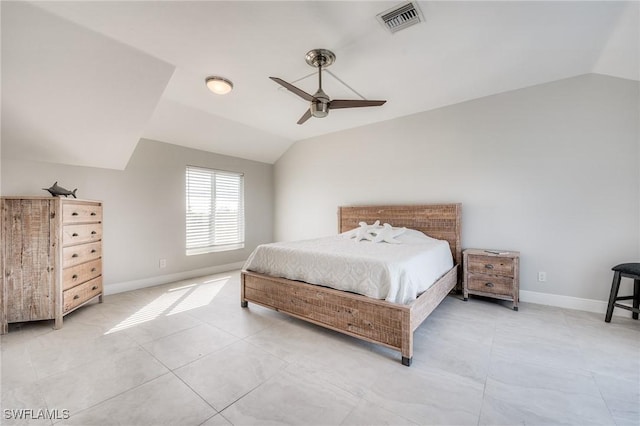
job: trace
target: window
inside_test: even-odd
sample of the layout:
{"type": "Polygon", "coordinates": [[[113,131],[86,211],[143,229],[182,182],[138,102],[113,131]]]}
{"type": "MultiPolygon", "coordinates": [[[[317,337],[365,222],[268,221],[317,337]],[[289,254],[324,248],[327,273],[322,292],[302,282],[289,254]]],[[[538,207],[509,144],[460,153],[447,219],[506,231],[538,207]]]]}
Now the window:
{"type": "Polygon", "coordinates": [[[192,255],[220,251],[239,249],[244,247],[244,207],[243,174],[238,173],[187,166],[186,171],[186,255],[192,255]]]}

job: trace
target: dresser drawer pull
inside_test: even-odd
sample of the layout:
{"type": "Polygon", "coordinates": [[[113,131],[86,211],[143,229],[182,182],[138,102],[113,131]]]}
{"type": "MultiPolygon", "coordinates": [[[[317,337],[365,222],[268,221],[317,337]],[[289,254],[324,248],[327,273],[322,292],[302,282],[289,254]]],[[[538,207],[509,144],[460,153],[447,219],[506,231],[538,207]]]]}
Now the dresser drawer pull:
{"type": "Polygon", "coordinates": [[[97,286],[93,286],[92,289],[92,291],[97,289],[98,287],[97,286]]]}
{"type": "Polygon", "coordinates": [[[92,216],[96,216],[97,213],[95,212],[91,212],[90,216],[91,215],[92,216]]]}
{"type": "Polygon", "coordinates": [[[76,294],[76,296],[75,294],[73,298],[74,300],[79,299],[80,296],[76,294]]]}
{"type": "Polygon", "coordinates": [[[96,253],[96,249],[92,249],[90,253],[93,253],[91,254],[96,253]]]}
{"type": "Polygon", "coordinates": [[[91,235],[94,235],[98,233],[95,231],[93,231],[92,230],[91,235]]]}
{"type": "Polygon", "coordinates": [[[95,272],[96,270],[96,268],[92,268],[91,271],[91,272],[95,272]]]}
{"type": "Polygon", "coordinates": [[[494,265],[490,264],[485,264],[485,268],[488,269],[494,269],[494,265]]]}
{"type": "Polygon", "coordinates": [[[78,277],[77,273],[76,275],[75,273],[72,277],[73,280],[76,280],[78,277]]]}
{"type": "Polygon", "coordinates": [[[486,282],[488,283],[485,283],[485,286],[490,288],[494,287],[494,284],[490,282],[486,282]]]}
{"type": "Polygon", "coordinates": [[[77,258],[79,255],[77,253],[73,253],[71,257],[73,258],[77,258]]]}
{"type": "Polygon", "coordinates": [[[78,213],[77,212],[73,212],[72,215],[73,216],[78,216],[78,213]]]}
{"type": "Polygon", "coordinates": [[[76,237],[79,235],[77,233],[73,233],[72,236],[72,237],[76,237]]]}

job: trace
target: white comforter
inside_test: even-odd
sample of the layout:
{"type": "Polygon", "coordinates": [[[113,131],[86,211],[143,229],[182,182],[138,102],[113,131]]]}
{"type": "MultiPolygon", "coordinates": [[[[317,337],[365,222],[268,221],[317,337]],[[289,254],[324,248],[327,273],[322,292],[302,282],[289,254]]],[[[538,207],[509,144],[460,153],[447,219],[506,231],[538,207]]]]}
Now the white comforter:
{"type": "Polygon", "coordinates": [[[401,244],[375,243],[368,241],[354,242],[346,233],[335,236],[308,240],[266,244],[258,246],[246,261],[243,269],[269,275],[330,287],[396,303],[409,304],[454,265],[448,242],[431,238],[418,231],[408,230],[397,238],[401,244]]]}

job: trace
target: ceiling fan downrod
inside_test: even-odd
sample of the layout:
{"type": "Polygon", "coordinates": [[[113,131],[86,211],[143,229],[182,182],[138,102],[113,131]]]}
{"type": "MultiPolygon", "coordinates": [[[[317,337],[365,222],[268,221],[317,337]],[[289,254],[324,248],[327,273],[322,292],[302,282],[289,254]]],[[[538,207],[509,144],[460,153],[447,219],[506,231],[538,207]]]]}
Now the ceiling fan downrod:
{"type": "Polygon", "coordinates": [[[318,74],[319,88],[314,95],[314,99],[310,105],[311,115],[317,118],[322,118],[327,116],[329,112],[329,98],[327,94],[322,90],[322,66],[318,64],[318,74]]]}
{"type": "Polygon", "coordinates": [[[330,100],[328,95],[322,90],[322,69],[331,65],[335,60],[335,54],[327,49],[313,49],[307,53],[305,58],[308,65],[318,69],[318,83],[319,87],[314,95],[314,99],[311,103],[310,107],[311,115],[317,118],[323,118],[327,116],[329,112],[329,104],[330,100]]]}

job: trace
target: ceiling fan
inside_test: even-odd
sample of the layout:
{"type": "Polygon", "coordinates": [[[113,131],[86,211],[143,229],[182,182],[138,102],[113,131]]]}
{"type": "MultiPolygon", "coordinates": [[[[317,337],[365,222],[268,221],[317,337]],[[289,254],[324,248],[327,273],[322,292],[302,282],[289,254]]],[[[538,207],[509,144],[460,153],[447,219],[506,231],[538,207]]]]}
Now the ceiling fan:
{"type": "Polygon", "coordinates": [[[318,69],[318,77],[319,87],[315,94],[311,95],[291,84],[277,77],[268,77],[293,93],[310,102],[310,107],[297,122],[299,125],[304,123],[312,116],[318,118],[326,117],[331,109],[354,108],[361,107],[382,106],[387,100],[351,100],[337,99],[331,100],[327,94],[322,89],[322,69],[332,65],[336,58],[334,53],[325,49],[313,49],[307,53],[305,58],[307,63],[311,66],[318,69]]]}

